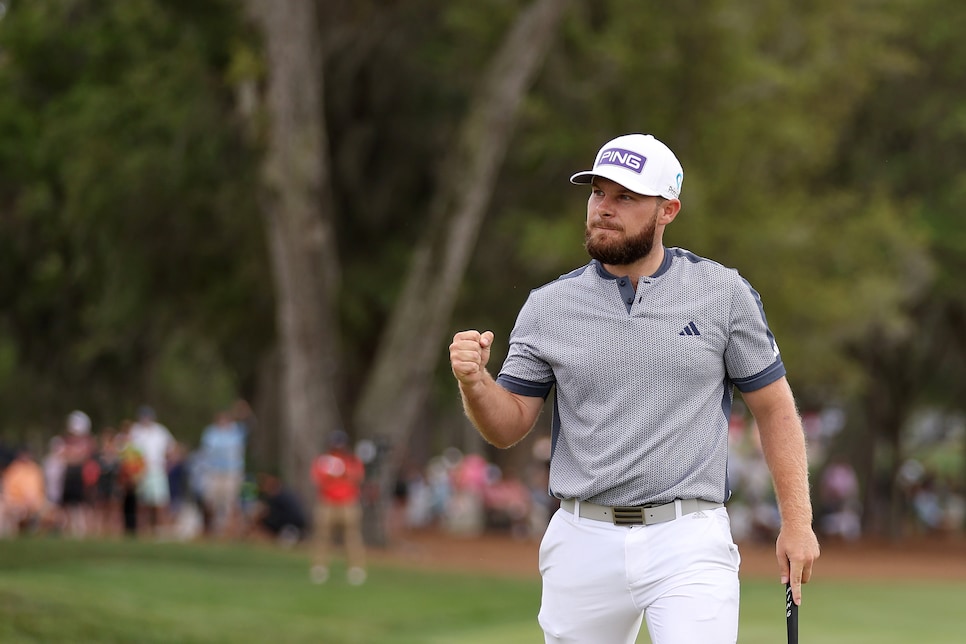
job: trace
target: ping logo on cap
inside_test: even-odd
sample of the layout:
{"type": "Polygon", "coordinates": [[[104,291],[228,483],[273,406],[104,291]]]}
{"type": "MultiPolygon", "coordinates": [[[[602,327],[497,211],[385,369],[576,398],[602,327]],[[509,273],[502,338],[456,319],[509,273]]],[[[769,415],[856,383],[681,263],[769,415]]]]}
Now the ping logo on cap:
{"type": "Polygon", "coordinates": [[[646,162],[646,158],[632,151],[621,148],[608,148],[600,153],[596,166],[607,165],[612,165],[619,166],[637,173],[641,173],[646,162]]]}

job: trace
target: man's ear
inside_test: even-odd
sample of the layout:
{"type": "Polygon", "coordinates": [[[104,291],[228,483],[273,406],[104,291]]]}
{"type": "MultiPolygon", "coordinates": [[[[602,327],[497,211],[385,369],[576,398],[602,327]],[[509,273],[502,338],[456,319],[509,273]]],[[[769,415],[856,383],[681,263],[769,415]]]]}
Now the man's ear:
{"type": "Polygon", "coordinates": [[[681,202],[677,199],[668,199],[663,205],[659,214],[657,223],[663,225],[667,225],[674,221],[674,220],[681,209],[681,202]]]}

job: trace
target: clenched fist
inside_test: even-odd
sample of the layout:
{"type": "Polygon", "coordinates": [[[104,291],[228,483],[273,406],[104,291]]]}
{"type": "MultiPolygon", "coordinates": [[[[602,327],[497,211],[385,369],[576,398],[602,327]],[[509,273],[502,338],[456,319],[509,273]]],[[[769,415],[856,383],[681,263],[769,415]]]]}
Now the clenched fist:
{"type": "Polygon", "coordinates": [[[450,358],[453,374],[462,385],[471,386],[480,382],[483,378],[486,366],[490,356],[490,349],[495,335],[490,330],[483,333],[473,330],[456,333],[450,346],[450,358]]]}

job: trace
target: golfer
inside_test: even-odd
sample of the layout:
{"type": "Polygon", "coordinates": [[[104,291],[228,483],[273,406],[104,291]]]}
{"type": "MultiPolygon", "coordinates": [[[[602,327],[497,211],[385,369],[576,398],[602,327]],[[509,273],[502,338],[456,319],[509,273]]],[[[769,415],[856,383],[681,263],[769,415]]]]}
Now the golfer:
{"type": "Polygon", "coordinates": [[[792,581],[794,602],[801,603],[801,584],[808,581],[820,549],[813,530],[803,429],[777,345],[768,326],[758,293],[734,270],[679,248],[664,248],[662,235],[681,210],[682,167],[670,149],[651,135],[629,134],[606,143],[599,151],[592,169],[571,176],[572,183],[590,185],[584,240],[591,262],[530,293],[512,331],[506,360],[496,380],[486,370],[494,338],[492,331],[457,332],[450,347],[451,364],[467,415],[487,441],[504,449],[517,443],[532,429],[549,394],[554,391],[549,492],[561,501],[541,542],[539,561],[543,587],[539,620],[547,642],[589,643],[634,643],[644,619],[654,644],[737,642],[739,598],[739,557],[724,504],[730,494],[727,476],[729,418],[736,386],[756,420],[765,457],[773,479],[782,521],[776,547],[780,581],[792,581]]]}

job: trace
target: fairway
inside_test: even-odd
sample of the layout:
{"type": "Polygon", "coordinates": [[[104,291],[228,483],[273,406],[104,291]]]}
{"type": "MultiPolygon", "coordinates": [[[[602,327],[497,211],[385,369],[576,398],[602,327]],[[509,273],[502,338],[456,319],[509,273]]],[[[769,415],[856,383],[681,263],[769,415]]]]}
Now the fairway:
{"type": "MultiPolygon", "coordinates": [[[[0,643],[69,642],[299,643],[356,644],[508,644],[543,641],[535,620],[539,599],[539,579],[534,577],[424,570],[380,561],[371,568],[369,581],[359,589],[345,584],[338,568],[329,584],[315,587],[308,582],[306,553],[253,545],[173,544],[123,541],[82,542],[51,539],[27,539],[0,542],[0,643]]],[[[802,643],[885,644],[916,642],[946,644],[966,642],[961,607],[966,600],[966,581],[854,581],[838,579],[811,583],[800,615],[802,643]]],[[[783,592],[776,580],[744,579],[739,642],[750,644],[784,642],[783,592]]]]}

